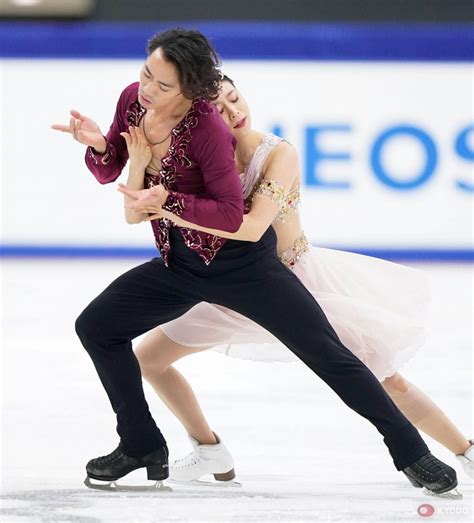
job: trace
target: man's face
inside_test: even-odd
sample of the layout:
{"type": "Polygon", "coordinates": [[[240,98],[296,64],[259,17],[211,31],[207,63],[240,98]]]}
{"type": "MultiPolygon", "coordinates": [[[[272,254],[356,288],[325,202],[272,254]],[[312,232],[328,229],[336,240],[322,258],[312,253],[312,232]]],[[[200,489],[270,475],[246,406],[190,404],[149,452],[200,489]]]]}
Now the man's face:
{"type": "Polygon", "coordinates": [[[158,48],[148,57],[140,73],[139,98],[139,102],[145,109],[157,109],[165,107],[170,103],[175,103],[184,97],[181,92],[177,69],[172,63],[166,61],[163,56],[160,48],[158,48]]]}

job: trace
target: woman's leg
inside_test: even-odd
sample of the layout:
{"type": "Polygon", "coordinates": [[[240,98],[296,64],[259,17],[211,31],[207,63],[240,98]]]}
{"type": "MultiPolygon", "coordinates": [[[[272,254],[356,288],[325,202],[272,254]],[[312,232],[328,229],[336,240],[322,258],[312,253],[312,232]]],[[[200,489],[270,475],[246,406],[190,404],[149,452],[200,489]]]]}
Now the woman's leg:
{"type": "Polygon", "coordinates": [[[397,373],[383,380],[382,385],[393,401],[408,420],[420,430],[427,434],[457,455],[462,454],[472,445],[461,433],[453,423],[439,407],[423,392],[397,373]]]}
{"type": "Polygon", "coordinates": [[[185,356],[205,350],[207,348],[192,348],[174,342],[158,327],[151,331],[136,348],[136,355],[140,365],[142,375],[151,385],[171,411],[181,422],[189,435],[196,441],[191,441],[194,451],[189,455],[170,464],[170,479],[187,482],[196,480],[208,474],[213,474],[216,481],[228,481],[233,480],[235,476],[233,459],[227,448],[215,435],[211,430],[205,418],[195,395],[190,385],[176,369],[172,367],[172,363],[185,356]]]}
{"type": "Polygon", "coordinates": [[[216,444],[217,441],[206,420],[195,395],[190,385],[179,371],[172,367],[172,363],[185,356],[208,349],[188,347],[175,343],[158,327],[148,333],[144,339],[140,342],[135,351],[141,369],[142,375],[148,382],[175,416],[181,421],[188,434],[201,444],[216,444]]]}

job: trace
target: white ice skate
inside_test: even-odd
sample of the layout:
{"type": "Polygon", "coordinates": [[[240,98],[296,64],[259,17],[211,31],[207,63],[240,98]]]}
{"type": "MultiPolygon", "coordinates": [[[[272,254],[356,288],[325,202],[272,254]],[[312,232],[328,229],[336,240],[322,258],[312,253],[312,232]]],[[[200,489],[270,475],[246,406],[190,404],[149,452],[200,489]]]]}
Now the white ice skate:
{"type": "Polygon", "coordinates": [[[200,445],[195,439],[189,436],[193,451],[188,455],[171,463],[169,471],[169,479],[175,482],[183,482],[189,484],[224,486],[240,486],[240,484],[234,481],[235,476],[233,459],[230,453],[218,436],[214,433],[217,443],[200,445]],[[207,481],[200,479],[207,475],[214,476],[215,481],[207,481]]]}
{"type": "Polygon", "coordinates": [[[474,479],[474,440],[470,440],[471,446],[463,453],[465,454],[456,455],[456,457],[462,465],[464,470],[468,476],[472,479],[474,479]]]}

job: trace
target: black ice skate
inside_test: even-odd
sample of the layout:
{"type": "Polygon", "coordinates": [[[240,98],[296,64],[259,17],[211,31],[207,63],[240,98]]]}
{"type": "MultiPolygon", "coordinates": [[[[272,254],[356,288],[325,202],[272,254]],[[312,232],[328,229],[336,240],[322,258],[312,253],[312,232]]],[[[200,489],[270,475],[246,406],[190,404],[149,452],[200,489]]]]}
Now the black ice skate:
{"type": "Polygon", "coordinates": [[[425,494],[448,499],[462,499],[462,494],[456,489],[458,482],[455,470],[438,459],[429,452],[416,461],[411,465],[403,469],[403,473],[407,476],[412,485],[418,488],[424,487],[425,494]]]}
{"type": "Polygon", "coordinates": [[[86,466],[87,478],[86,476],[85,485],[90,488],[104,490],[172,490],[168,487],[165,487],[162,483],[168,476],[168,448],[165,446],[140,458],[136,458],[125,455],[118,446],[111,454],[90,460],[86,466]],[[125,476],[131,472],[141,468],[147,468],[147,479],[156,482],[152,487],[140,487],[117,485],[116,481],[125,476]]]}

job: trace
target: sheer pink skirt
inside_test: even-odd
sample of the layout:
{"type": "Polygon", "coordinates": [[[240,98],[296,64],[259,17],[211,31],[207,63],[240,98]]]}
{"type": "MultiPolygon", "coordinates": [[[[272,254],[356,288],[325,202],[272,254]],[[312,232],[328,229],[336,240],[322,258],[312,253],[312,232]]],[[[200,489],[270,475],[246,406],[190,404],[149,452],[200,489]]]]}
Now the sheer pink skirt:
{"type": "MultiPolygon", "coordinates": [[[[392,375],[424,344],[426,337],[426,319],[430,298],[427,276],[415,269],[374,258],[336,250],[313,247],[294,266],[293,271],[312,294],[323,310],[344,345],[350,350],[381,380],[392,375]]],[[[179,344],[194,347],[210,347],[229,356],[258,361],[272,362],[277,361],[289,362],[297,359],[290,350],[265,329],[236,312],[214,304],[200,303],[181,317],[161,326],[167,336],[179,344]]]]}

